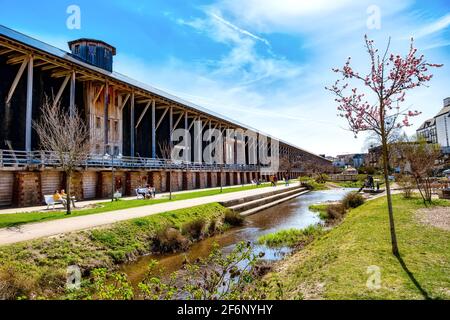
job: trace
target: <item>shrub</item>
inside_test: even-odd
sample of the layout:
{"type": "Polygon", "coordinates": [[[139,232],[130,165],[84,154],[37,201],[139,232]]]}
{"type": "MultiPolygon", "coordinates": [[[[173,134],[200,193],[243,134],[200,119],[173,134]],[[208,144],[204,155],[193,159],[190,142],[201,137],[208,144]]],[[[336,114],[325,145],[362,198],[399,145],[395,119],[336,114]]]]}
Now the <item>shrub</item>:
{"type": "Polygon", "coordinates": [[[412,192],[415,186],[415,182],[413,178],[409,175],[400,175],[396,180],[399,185],[403,191],[404,198],[408,199],[411,198],[412,194],[412,192]]]}
{"type": "Polygon", "coordinates": [[[230,210],[225,213],[224,222],[232,226],[239,226],[243,225],[244,221],[244,217],[239,214],[238,212],[231,210],[230,210]]]}
{"type": "Polygon", "coordinates": [[[183,236],[179,230],[169,226],[164,228],[158,232],[153,240],[153,246],[155,251],[163,253],[167,252],[171,252],[184,251],[189,247],[189,241],[183,236]]]}
{"type": "Polygon", "coordinates": [[[35,285],[32,280],[28,278],[21,272],[15,268],[10,266],[4,266],[0,272],[0,300],[14,300],[19,298],[23,296],[28,296],[28,295],[35,285]]]}
{"type": "Polygon", "coordinates": [[[346,209],[343,204],[339,204],[332,204],[327,207],[327,218],[330,220],[338,220],[342,218],[345,214],[346,213],[346,209]]]}
{"type": "Polygon", "coordinates": [[[351,192],[352,193],[348,193],[341,201],[341,202],[344,207],[344,209],[356,208],[363,204],[364,204],[365,200],[363,196],[357,193],[351,192]]]}
{"type": "Polygon", "coordinates": [[[182,227],[182,234],[189,236],[190,238],[194,240],[198,240],[202,238],[204,229],[205,229],[206,222],[203,218],[199,218],[189,222],[185,223],[182,227]]]}
{"type": "Polygon", "coordinates": [[[304,188],[305,187],[310,190],[315,190],[317,191],[322,190],[326,190],[327,188],[324,183],[320,183],[316,182],[316,180],[310,178],[309,180],[301,180],[301,184],[304,188]]]}

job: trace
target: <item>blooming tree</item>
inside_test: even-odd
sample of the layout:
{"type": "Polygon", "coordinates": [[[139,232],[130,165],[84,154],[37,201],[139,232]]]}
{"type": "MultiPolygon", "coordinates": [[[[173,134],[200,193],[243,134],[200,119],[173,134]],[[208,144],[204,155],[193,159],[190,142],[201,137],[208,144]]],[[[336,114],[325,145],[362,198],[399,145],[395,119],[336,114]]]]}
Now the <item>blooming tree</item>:
{"type": "Polygon", "coordinates": [[[338,116],[345,118],[348,122],[349,129],[356,135],[361,132],[368,131],[374,132],[380,137],[383,153],[383,164],[388,206],[392,247],[392,251],[395,256],[399,256],[396,237],[388,172],[388,139],[391,133],[398,129],[410,126],[410,118],[417,116],[421,113],[416,110],[402,109],[402,104],[408,91],[421,86],[425,86],[434,77],[430,72],[431,68],[439,67],[443,65],[428,63],[423,55],[418,55],[412,38],[409,51],[405,56],[389,54],[390,40],[382,56],[374,45],[374,41],[369,39],[366,34],[365,39],[365,45],[370,61],[370,72],[364,76],[352,69],[350,56],[342,68],[333,69],[333,71],[342,76],[332,86],[325,88],[335,95],[335,100],[338,104],[338,116]],[[370,99],[361,89],[371,92],[370,99]],[[360,87],[352,87],[351,83],[358,83],[360,87]]]}

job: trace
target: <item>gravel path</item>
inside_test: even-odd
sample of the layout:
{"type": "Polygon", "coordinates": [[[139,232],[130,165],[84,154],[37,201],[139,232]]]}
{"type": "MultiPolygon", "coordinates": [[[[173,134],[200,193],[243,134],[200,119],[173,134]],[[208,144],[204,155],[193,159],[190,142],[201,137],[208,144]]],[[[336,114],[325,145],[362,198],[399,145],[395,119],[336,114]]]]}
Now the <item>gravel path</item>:
{"type": "Polygon", "coordinates": [[[450,207],[435,207],[433,208],[427,208],[421,209],[417,211],[416,216],[419,221],[424,224],[430,225],[444,230],[450,231],[450,207]]]}

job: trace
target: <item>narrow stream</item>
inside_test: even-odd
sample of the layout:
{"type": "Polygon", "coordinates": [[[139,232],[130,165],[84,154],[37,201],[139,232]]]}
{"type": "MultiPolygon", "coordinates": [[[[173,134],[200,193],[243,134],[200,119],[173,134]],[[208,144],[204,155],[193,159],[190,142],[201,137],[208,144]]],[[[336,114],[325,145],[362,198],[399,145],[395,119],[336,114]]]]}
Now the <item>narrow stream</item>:
{"type": "MultiPolygon", "coordinates": [[[[188,252],[172,254],[158,255],[150,255],[142,257],[135,262],[123,265],[121,269],[128,275],[129,279],[133,285],[137,284],[144,278],[148,265],[151,260],[157,260],[166,274],[176,271],[181,268],[183,262],[186,256],[190,262],[198,258],[203,258],[209,255],[211,248],[214,243],[218,243],[224,252],[227,253],[231,251],[238,242],[245,241],[256,242],[261,235],[292,228],[301,229],[320,223],[321,221],[317,213],[313,212],[308,209],[309,205],[329,201],[336,201],[342,199],[344,195],[353,189],[332,189],[334,190],[317,191],[311,192],[289,201],[247,217],[244,226],[234,228],[222,234],[217,235],[194,244],[188,252]]],[[[254,250],[265,252],[265,260],[277,260],[282,259],[285,254],[289,252],[289,248],[273,249],[262,246],[256,245],[254,250]]]]}

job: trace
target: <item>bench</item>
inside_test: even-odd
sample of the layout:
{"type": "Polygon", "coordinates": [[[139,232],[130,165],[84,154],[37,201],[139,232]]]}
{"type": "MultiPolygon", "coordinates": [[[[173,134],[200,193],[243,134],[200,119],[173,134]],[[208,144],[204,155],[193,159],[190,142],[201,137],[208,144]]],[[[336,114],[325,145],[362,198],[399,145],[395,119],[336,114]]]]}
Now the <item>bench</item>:
{"type": "Polygon", "coordinates": [[[64,206],[63,202],[61,201],[55,201],[53,197],[53,195],[44,195],[44,199],[47,206],[47,210],[49,210],[49,208],[51,205],[54,210],[55,208],[55,204],[60,204],[64,206]]]}
{"type": "Polygon", "coordinates": [[[136,192],[137,199],[144,199],[147,197],[151,197],[155,196],[155,189],[153,188],[138,188],[137,187],[136,192]]]}
{"type": "Polygon", "coordinates": [[[120,192],[115,192],[113,196],[114,200],[115,201],[119,201],[120,198],[122,198],[122,193],[120,192]]]}

